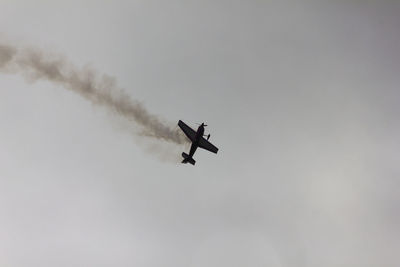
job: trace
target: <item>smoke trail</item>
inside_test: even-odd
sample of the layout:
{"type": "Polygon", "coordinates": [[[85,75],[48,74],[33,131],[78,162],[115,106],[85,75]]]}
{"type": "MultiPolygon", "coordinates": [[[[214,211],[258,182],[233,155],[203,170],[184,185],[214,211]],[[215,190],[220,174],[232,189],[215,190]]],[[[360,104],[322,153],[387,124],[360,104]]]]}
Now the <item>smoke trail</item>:
{"type": "Polygon", "coordinates": [[[141,103],[133,99],[120,88],[118,88],[113,78],[106,75],[98,75],[94,70],[86,68],[80,69],[75,67],[62,57],[47,54],[40,50],[32,48],[28,48],[18,49],[17,47],[7,44],[0,44],[0,72],[7,72],[20,73],[34,80],[46,80],[60,85],[69,90],[74,91],[95,104],[103,106],[135,122],[142,127],[142,135],[178,144],[182,144],[186,142],[185,136],[175,128],[169,126],[164,123],[155,115],[149,113],[141,103]]]}

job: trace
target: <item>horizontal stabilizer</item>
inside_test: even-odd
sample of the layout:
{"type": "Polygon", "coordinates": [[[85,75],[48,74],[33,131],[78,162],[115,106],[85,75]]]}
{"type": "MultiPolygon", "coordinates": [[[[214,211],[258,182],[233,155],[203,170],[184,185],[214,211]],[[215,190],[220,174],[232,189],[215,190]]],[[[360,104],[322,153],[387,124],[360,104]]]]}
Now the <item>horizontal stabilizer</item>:
{"type": "Polygon", "coordinates": [[[193,165],[195,165],[195,161],[196,162],[194,159],[184,152],[182,154],[183,159],[184,158],[182,162],[183,163],[189,163],[193,165]]]}

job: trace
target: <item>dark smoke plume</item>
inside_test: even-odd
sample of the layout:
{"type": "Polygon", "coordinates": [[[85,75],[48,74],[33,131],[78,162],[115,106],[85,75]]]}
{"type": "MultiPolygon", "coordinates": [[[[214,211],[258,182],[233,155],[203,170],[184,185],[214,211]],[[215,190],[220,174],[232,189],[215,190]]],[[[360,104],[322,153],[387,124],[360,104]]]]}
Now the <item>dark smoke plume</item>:
{"type": "Polygon", "coordinates": [[[141,126],[141,134],[150,137],[174,143],[181,144],[186,142],[185,136],[175,127],[171,127],[164,123],[155,115],[149,113],[141,103],[133,99],[120,88],[117,87],[115,81],[112,77],[105,75],[98,75],[96,71],[86,68],[80,69],[75,67],[62,57],[48,54],[38,49],[30,48],[25,48],[21,49],[8,44],[0,44],[0,71],[5,72],[20,73],[34,80],[45,80],[60,85],[69,90],[74,91],[95,104],[103,106],[119,114],[141,126]]]}

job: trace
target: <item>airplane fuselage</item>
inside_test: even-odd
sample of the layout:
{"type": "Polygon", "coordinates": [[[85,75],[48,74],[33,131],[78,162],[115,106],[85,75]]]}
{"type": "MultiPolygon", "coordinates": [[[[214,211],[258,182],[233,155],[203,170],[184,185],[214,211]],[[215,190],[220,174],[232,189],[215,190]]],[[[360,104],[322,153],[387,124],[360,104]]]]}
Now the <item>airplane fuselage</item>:
{"type": "Polygon", "coordinates": [[[190,157],[192,158],[195,152],[199,145],[199,140],[203,137],[204,133],[204,124],[201,124],[198,128],[196,134],[195,139],[192,143],[189,154],[190,157]]]}

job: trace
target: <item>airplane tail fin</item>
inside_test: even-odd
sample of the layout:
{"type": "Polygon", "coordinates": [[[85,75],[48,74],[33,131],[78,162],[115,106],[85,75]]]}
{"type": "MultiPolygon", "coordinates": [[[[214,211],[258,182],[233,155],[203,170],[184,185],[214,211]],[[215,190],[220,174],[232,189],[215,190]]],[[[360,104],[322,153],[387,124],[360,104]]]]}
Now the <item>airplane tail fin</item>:
{"type": "Polygon", "coordinates": [[[190,164],[195,165],[195,161],[196,162],[192,157],[188,157],[190,156],[184,152],[182,154],[183,159],[184,158],[182,162],[182,163],[186,163],[185,164],[189,162],[190,164]]]}

